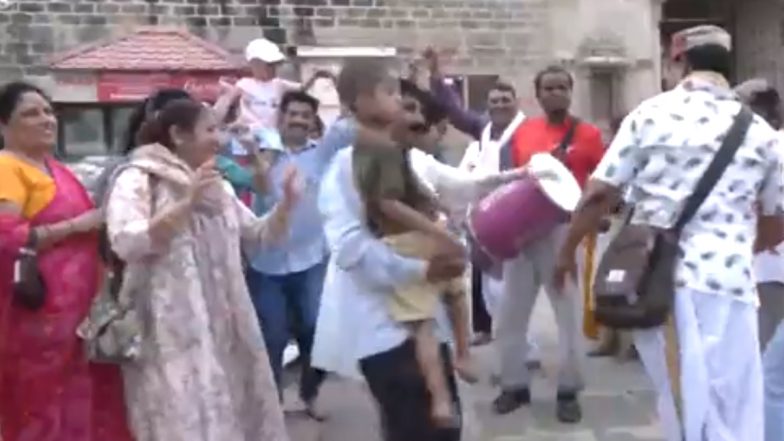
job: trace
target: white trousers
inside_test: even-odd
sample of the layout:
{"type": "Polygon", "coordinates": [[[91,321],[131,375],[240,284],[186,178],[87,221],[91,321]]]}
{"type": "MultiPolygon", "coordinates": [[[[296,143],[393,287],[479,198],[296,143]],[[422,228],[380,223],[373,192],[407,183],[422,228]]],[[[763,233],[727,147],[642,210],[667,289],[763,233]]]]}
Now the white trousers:
{"type": "Polygon", "coordinates": [[[779,325],[773,337],[768,344],[763,356],[765,405],[765,441],[779,441],[784,440],[784,320],[779,325]]]}
{"type": "Polygon", "coordinates": [[[757,311],[755,305],[739,302],[731,298],[680,288],[675,294],[674,323],[677,342],[668,340],[664,327],[635,331],[635,344],[648,374],[652,380],[658,396],[658,410],[667,441],[741,441],[762,440],[764,427],[763,406],[763,381],[758,339],[757,311]],[[673,381],[668,368],[666,353],[668,345],[677,345],[679,378],[675,378],[680,387],[680,399],[681,417],[679,417],[672,389],[673,381]]]}
{"type": "Polygon", "coordinates": [[[757,285],[761,305],[758,312],[759,316],[759,333],[760,347],[763,353],[769,341],[771,340],[779,325],[784,318],[784,283],[776,282],[764,282],[757,285]]]}
{"type": "Polygon", "coordinates": [[[501,364],[501,386],[505,391],[530,387],[530,373],[527,367],[529,345],[526,338],[533,309],[540,290],[543,286],[554,310],[559,334],[559,373],[558,384],[559,392],[577,392],[583,388],[582,368],[583,354],[582,341],[578,324],[581,298],[575,285],[569,282],[564,292],[557,292],[552,285],[552,280],[557,253],[566,233],[566,226],[560,226],[551,233],[528,245],[518,257],[504,263],[504,292],[499,305],[497,325],[497,347],[501,364]]]}
{"type": "MultiPolygon", "coordinates": [[[[503,280],[495,278],[487,274],[482,273],[482,288],[483,300],[488,313],[491,316],[493,325],[493,335],[497,337],[498,311],[500,307],[504,291],[504,284],[503,280]]],[[[541,362],[541,356],[539,348],[532,334],[529,332],[526,338],[527,344],[527,361],[530,363],[537,363],[541,362]]]]}

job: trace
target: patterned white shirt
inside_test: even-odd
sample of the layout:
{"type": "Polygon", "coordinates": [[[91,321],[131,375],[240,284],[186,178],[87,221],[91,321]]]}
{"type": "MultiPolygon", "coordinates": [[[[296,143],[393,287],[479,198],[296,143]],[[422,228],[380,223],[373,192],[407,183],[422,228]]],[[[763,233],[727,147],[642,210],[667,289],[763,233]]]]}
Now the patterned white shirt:
{"type": "MultiPolygon", "coordinates": [[[[716,153],[740,108],[740,104],[732,91],[698,77],[691,77],[673,90],[659,95],[643,103],[627,117],[593,176],[598,180],[620,187],[629,186],[636,209],[631,222],[666,228],[673,226],[685,203],[716,153]]],[[[745,302],[757,303],[753,271],[753,243],[756,235],[757,207],[765,215],[779,215],[784,213],[784,155],[779,147],[777,134],[762,118],[755,116],[746,137],[726,171],[693,218],[684,228],[680,239],[681,259],[676,270],[676,285],[700,292],[731,296],[745,302]]]]}

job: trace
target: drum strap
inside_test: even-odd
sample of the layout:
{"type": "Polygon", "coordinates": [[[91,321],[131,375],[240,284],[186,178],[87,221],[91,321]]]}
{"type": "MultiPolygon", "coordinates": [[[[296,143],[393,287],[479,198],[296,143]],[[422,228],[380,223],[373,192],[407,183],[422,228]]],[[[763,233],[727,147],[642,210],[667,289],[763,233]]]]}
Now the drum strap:
{"type": "Polygon", "coordinates": [[[566,156],[567,151],[569,146],[573,141],[577,126],[581,123],[577,117],[572,117],[572,122],[566,133],[557,148],[552,152],[553,156],[559,159],[563,162],[565,162],[566,156]]]}

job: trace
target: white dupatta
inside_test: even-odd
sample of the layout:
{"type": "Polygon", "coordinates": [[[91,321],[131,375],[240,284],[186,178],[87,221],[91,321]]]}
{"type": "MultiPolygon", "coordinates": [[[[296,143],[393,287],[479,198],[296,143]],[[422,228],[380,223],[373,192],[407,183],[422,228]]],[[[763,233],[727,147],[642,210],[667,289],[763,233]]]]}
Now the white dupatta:
{"type": "MultiPolygon", "coordinates": [[[[525,118],[524,112],[519,112],[496,141],[491,139],[491,123],[488,123],[482,132],[480,140],[472,142],[467,148],[459,167],[474,174],[483,175],[497,174],[500,170],[500,159],[502,147],[506,145],[525,118]]],[[[484,273],[482,283],[486,286],[483,291],[485,303],[491,316],[494,316],[503,291],[503,282],[484,273]]],[[[458,212],[455,216],[458,222],[464,222],[468,212],[468,206],[458,212]]]]}
{"type": "Polygon", "coordinates": [[[488,123],[482,132],[479,142],[474,142],[468,147],[461,163],[460,167],[469,171],[488,175],[500,172],[500,156],[502,147],[509,142],[520,124],[524,121],[525,115],[519,111],[515,117],[506,128],[499,138],[495,140],[491,139],[491,123],[488,123]]]}

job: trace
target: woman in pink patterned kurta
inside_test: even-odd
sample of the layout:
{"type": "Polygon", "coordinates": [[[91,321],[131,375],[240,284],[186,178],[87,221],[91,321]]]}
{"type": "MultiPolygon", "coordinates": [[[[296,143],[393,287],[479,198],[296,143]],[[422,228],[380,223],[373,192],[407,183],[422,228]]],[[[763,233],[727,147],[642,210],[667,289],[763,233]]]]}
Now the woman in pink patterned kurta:
{"type": "Polygon", "coordinates": [[[140,359],[123,367],[130,421],[137,441],[288,441],[283,416],[261,333],[255,317],[242,273],[240,243],[246,246],[261,245],[286,233],[288,212],[294,199],[293,173],[290,177],[286,200],[267,217],[259,219],[226,187],[215,170],[213,158],[219,149],[216,124],[209,110],[190,100],[178,100],[168,104],[141,131],[145,145],[133,151],[129,164],[117,174],[108,196],[107,223],[112,249],[127,263],[126,276],[132,276],[130,283],[141,283],[135,306],[143,322],[142,351],[140,359]]]}

